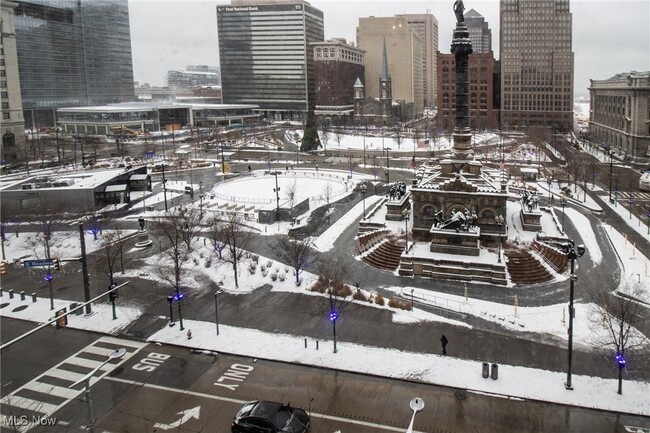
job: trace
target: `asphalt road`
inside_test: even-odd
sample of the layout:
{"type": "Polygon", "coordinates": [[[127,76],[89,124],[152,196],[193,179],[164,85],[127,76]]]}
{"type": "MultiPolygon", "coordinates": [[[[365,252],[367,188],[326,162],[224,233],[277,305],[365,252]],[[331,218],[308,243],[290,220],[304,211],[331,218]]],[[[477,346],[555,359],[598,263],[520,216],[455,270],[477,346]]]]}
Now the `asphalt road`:
{"type": "MultiPolygon", "coordinates": [[[[486,433],[519,432],[627,432],[626,427],[650,427],[650,422],[647,418],[481,394],[423,384],[235,356],[192,353],[187,349],[168,346],[146,345],[134,349],[134,341],[111,339],[111,347],[123,345],[129,349],[129,359],[118,366],[108,366],[104,376],[91,387],[96,432],[159,432],[168,431],[229,433],[233,416],[245,401],[260,399],[287,402],[311,412],[312,433],[332,433],[405,432],[412,413],[407,403],[418,396],[425,402],[425,408],[415,417],[415,431],[435,433],[478,432],[486,433]]],[[[42,334],[40,342],[44,350],[58,349],[56,356],[43,358],[35,374],[45,373],[51,383],[59,371],[72,368],[79,358],[90,359],[101,343],[94,335],[65,330],[42,334]],[[57,364],[58,370],[50,369],[57,364]]],[[[87,405],[80,396],[64,402],[51,416],[56,426],[31,425],[31,432],[81,432],[88,423],[87,405]]],[[[22,342],[3,356],[3,381],[19,373],[20,351],[32,347],[36,340],[22,342]]],[[[18,333],[23,326],[3,319],[3,328],[18,333]]],[[[68,385],[69,379],[58,373],[57,389],[68,385]]],[[[52,396],[31,393],[30,398],[46,400],[52,396]]],[[[1,432],[12,430],[3,422],[1,432]]],[[[85,373],[84,368],[76,366],[78,373],[85,373]]]]}

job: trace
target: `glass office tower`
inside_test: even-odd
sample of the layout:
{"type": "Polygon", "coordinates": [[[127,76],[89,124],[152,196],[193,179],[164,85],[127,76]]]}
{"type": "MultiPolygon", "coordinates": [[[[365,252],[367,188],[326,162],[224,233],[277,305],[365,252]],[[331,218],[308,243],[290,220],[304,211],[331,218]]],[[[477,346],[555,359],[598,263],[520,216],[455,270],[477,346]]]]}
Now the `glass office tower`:
{"type": "Polygon", "coordinates": [[[233,0],[230,6],[217,6],[217,15],[223,102],[227,104],[257,104],[268,119],[282,120],[299,119],[315,107],[314,63],[312,42],[320,42],[324,40],[323,12],[302,1],[291,1],[283,2],[264,0],[233,0]]]}
{"type": "Polygon", "coordinates": [[[60,107],[94,105],[131,101],[135,100],[128,6],[127,0],[17,0],[15,14],[16,40],[22,98],[26,127],[52,126],[54,122],[54,110],[60,107]]]}

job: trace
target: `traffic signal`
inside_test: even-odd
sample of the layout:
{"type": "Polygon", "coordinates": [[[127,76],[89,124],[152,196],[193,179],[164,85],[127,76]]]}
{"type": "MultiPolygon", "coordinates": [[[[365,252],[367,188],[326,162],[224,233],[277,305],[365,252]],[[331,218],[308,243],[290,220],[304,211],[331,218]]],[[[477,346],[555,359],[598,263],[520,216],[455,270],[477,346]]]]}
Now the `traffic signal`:
{"type": "Polygon", "coordinates": [[[7,275],[8,273],[8,262],[6,261],[0,261],[0,274],[3,275],[7,275]]]}
{"type": "Polygon", "coordinates": [[[56,258],[54,259],[53,260],[53,269],[59,271],[61,267],[60,259],[56,258]]]}
{"type": "Polygon", "coordinates": [[[113,284],[109,286],[109,290],[111,290],[109,293],[109,299],[112,303],[113,302],[117,299],[118,295],[118,291],[116,290],[112,290],[117,286],[114,284],[113,284]]]}

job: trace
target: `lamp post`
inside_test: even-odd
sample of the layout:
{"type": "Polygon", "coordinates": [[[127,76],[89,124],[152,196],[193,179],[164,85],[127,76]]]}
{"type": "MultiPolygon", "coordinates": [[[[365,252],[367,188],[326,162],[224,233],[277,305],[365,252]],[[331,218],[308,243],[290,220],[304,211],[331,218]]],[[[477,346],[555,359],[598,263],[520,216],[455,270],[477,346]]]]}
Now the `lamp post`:
{"type": "Polygon", "coordinates": [[[549,195],[549,204],[551,201],[551,187],[552,179],[549,177],[547,180],[548,191],[549,195]]]}
{"type": "Polygon", "coordinates": [[[364,134],[363,141],[363,163],[365,169],[366,163],[366,141],[367,127],[366,129],[366,134],[364,134]]]}
{"type": "Polygon", "coordinates": [[[362,183],[364,184],[361,184],[360,189],[362,194],[363,210],[363,219],[365,219],[366,215],[365,200],[365,196],[367,191],[367,187],[366,183],[362,183]]]}
{"type": "Polygon", "coordinates": [[[505,219],[502,215],[498,215],[495,217],[495,221],[499,228],[498,239],[498,263],[501,263],[501,239],[502,227],[504,223],[505,219]]]}
{"type": "Polygon", "coordinates": [[[199,220],[202,220],[203,216],[203,204],[204,194],[200,193],[202,194],[199,194],[200,204],[200,211],[199,220]]]}
{"type": "Polygon", "coordinates": [[[421,411],[425,406],[424,401],[420,398],[415,398],[410,401],[409,405],[413,413],[409,426],[406,432],[407,433],[413,433],[413,429],[415,416],[417,412],[421,411]]]}
{"type": "Polygon", "coordinates": [[[613,203],[612,192],[613,171],[613,153],[610,148],[609,151],[610,163],[609,184],[609,197],[610,203],[613,203]]]}
{"type": "Polygon", "coordinates": [[[570,261],[570,267],[571,271],[570,276],[570,289],[569,312],[568,344],[568,361],[567,380],[564,387],[568,390],[573,390],[571,379],[572,371],[572,355],[573,333],[573,319],[575,315],[574,306],[574,285],[577,278],[575,274],[575,260],[585,254],[585,249],[584,245],[579,245],[575,247],[574,241],[570,240],[566,248],[566,254],[570,261]]]}
{"type": "Polygon", "coordinates": [[[110,353],[107,359],[101,364],[76,382],[68,387],[72,388],[84,381],[88,418],[88,426],[87,428],[90,433],[94,433],[94,423],[93,404],[90,389],[90,378],[106,364],[112,360],[122,358],[126,353],[126,349],[122,348],[119,348],[110,353]]]}
{"type": "Polygon", "coordinates": [[[629,211],[629,219],[633,218],[632,217],[632,211],[633,199],[630,191],[630,196],[628,197],[629,211]]]}
{"type": "Polygon", "coordinates": [[[169,326],[172,327],[176,324],[175,323],[173,319],[173,308],[172,306],[174,298],[173,296],[167,296],[167,301],[169,304],[169,326]]]}
{"type": "Polygon", "coordinates": [[[410,210],[407,208],[402,211],[402,216],[405,222],[405,238],[406,242],[405,249],[405,253],[409,252],[408,251],[408,222],[410,215],[410,210]]]}
{"type": "Polygon", "coordinates": [[[162,179],[164,196],[165,210],[165,212],[168,212],[167,193],[166,186],[167,180],[165,177],[165,163],[163,159],[162,168],[162,179]]]}
{"type": "Polygon", "coordinates": [[[386,182],[389,183],[389,167],[390,169],[389,162],[389,152],[391,149],[390,147],[386,147],[383,151],[387,152],[386,153],[386,182]]]}
{"type": "Polygon", "coordinates": [[[278,185],[278,176],[279,172],[277,171],[270,173],[275,176],[275,183],[276,187],[272,190],[276,193],[276,203],[277,201],[276,210],[276,221],[278,221],[279,223],[280,217],[279,196],[280,187],[278,185]]]}
{"type": "Polygon", "coordinates": [[[562,213],[563,211],[562,218],[562,234],[566,233],[565,232],[564,228],[565,220],[565,208],[567,203],[567,199],[565,195],[563,194],[560,198],[560,204],[562,207],[562,213]]]}
{"type": "Polygon", "coordinates": [[[218,309],[218,295],[224,292],[222,291],[224,290],[219,290],[214,293],[215,310],[215,318],[216,330],[216,334],[219,335],[219,328],[218,309]]]}
{"type": "Polygon", "coordinates": [[[224,149],[224,142],[222,138],[220,147],[221,149],[221,162],[222,174],[225,175],[225,168],[224,149]]]}

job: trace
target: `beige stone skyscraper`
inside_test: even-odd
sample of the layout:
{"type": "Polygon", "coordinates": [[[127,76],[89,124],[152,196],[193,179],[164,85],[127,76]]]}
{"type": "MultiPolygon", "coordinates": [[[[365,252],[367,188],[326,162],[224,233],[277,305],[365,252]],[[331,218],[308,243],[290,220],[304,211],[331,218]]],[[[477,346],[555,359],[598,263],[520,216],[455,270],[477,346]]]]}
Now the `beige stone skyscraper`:
{"type": "Polygon", "coordinates": [[[424,14],[408,14],[404,15],[410,28],[417,33],[424,44],[423,79],[424,106],[428,108],[432,107],[436,101],[437,97],[437,74],[436,67],[437,63],[438,41],[438,20],[430,13],[424,14]]]}
{"type": "Polygon", "coordinates": [[[500,21],[501,99],[501,127],[509,129],[541,126],[550,127],[556,126],[561,130],[571,130],[573,122],[573,102],[574,56],[572,49],[572,15],[570,11],[570,0],[500,0],[500,21]]]}
{"type": "Polygon", "coordinates": [[[414,103],[414,114],[418,115],[423,112],[424,104],[424,43],[415,30],[411,29],[406,16],[397,16],[393,17],[376,17],[360,18],[357,30],[357,46],[361,49],[366,51],[365,62],[365,96],[379,97],[379,84],[381,72],[384,41],[386,46],[389,73],[392,79],[392,97],[393,101],[402,100],[414,103]]]}

